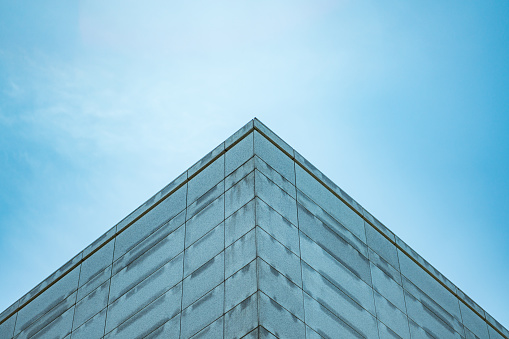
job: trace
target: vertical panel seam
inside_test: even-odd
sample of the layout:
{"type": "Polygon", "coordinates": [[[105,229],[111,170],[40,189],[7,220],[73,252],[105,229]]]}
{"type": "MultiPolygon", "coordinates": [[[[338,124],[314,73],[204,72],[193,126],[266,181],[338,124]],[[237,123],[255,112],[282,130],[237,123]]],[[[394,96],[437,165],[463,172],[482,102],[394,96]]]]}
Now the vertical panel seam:
{"type": "Polygon", "coordinates": [[[116,244],[117,237],[115,236],[113,240],[114,241],[113,246],[113,253],[112,257],[110,274],[109,281],[108,292],[108,296],[106,306],[106,312],[105,316],[104,325],[103,336],[107,335],[106,334],[106,327],[108,314],[109,306],[110,295],[111,291],[111,287],[113,272],[113,268],[114,256],[116,244]]]}
{"type": "Polygon", "coordinates": [[[186,173],[186,200],[185,207],[186,205],[185,212],[184,232],[183,247],[184,247],[182,261],[182,275],[180,280],[181,286],[181,301],[179,325],[180,325],[179,333],[179,337],[182,338],[182,331],[183,309],[183,301],[184,283],[183,285],[185,263],[186,247],[186,238],[187,217],[188,208],[187,204],[188,196],[188,186],[189,188],[188,182],[187,171],[186,173]]]}

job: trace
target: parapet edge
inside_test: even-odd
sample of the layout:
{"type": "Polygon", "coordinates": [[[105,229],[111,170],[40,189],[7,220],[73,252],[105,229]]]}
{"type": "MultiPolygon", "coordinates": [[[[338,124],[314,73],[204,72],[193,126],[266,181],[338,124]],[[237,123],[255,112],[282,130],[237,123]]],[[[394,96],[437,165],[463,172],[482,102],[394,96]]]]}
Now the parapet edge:
{"type": "Polygon", "coordinates": [[[509,339],[509,331],[435,268],[373,216],[331,180],[259,120],[255,117],[213,150],[203,157],[175,179],[145,202],[70,260],[6,309],[0,315],[0,325],[52,285],[131,225],[137,220],[152,209],[195,176],[255,129],[260,133],[325,187],[406,255],[480,317],[504,338],[509,339]]]}

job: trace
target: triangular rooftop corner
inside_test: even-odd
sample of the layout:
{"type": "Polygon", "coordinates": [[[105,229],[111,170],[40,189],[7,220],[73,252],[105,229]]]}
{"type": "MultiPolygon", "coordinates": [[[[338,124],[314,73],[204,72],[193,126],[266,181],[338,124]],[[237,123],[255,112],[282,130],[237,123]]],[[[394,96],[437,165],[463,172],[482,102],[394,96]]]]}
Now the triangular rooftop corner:
{"type": "Polygon", "coordinates": [[[299,166],[353,211],[414,262],[462,303],[476,314],[495,330],[500,337],[509,339],[509,331],[505,328],[466,295],[457,287],[398,237],[367,211],[358,203],[296,151],[263,123],[255,117],[206,155],[127,216],[115,225],[82,251],[0,314],[0,324],[26,305],[89,257],[129,227],[136,221],[204,170],[216,160],[231,149],[246,137],[255,131],[265,138],[295,162],[295,166],[299,166]]]}

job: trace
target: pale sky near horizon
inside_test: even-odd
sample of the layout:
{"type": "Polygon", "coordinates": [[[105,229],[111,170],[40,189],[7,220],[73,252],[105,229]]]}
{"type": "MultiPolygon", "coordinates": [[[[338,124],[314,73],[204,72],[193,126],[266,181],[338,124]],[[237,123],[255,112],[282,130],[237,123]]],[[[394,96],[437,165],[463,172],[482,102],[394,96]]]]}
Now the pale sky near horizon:
{"type": "Polygon", "coordinates": [[[0,2],[0,312],[10,305],[255,116],[275,132],[399,236],[503,325],[509,327],[509,62],[509,2],[505,1],[277,1],[238,2],[220,1],[173,2],[161,1],[5,1],[0,2]]]}

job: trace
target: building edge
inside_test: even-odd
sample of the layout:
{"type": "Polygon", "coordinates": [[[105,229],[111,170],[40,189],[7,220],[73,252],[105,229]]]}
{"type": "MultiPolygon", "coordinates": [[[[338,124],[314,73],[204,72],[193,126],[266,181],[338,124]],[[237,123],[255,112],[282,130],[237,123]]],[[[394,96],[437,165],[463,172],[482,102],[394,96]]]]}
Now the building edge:
{"type": "Polygon", "coordinates": [[[245,125],[158,192],[98,238],[92,243],[27,293],[11,305],[0,314],[0,325],[72,270],[122,232],[178,189],[184,185],[253,131],[257,131],[307,172],[315,179],[381,234],[451,293],[461,302],[480,317],[504,338],[509,339],[509,331],[428,262],[372,215],[338,186],[260,121],[256,117],[245,125]]]}

